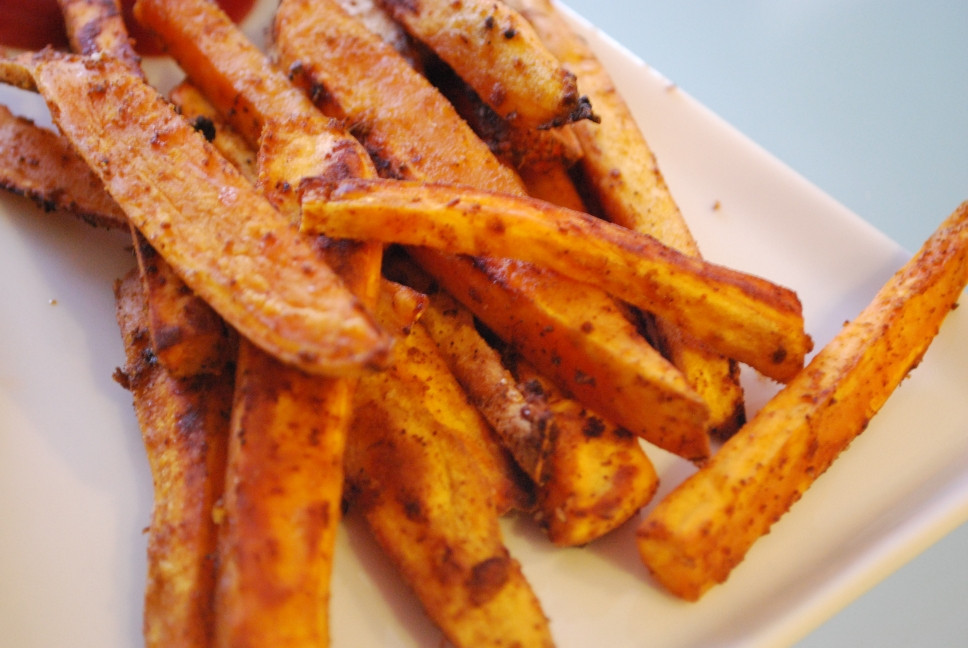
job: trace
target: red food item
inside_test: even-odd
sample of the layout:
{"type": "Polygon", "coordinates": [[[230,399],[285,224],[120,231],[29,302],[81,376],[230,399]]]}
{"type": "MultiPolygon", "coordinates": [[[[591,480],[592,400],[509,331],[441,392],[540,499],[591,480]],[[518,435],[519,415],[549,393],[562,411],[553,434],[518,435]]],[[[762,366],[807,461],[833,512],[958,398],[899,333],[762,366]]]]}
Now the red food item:
{"type": "MultiPolygon", "coordinates": [[[[31,50],[41,49],[48,44],[62,49],[68,47],[63,22],[57,0],[0,0],[0,44],[10,47],[31,50]]],[[[121,0],[123,10],[130,34],[135,40],[137,50],[144,55],[158,54],[159,49],[150,36],[137,24],[131,13],[134,0],[121,0]]],[[[219,4],[234,21],[238,22],[248,14],[256,0],[219,0],[219,4]]]]}

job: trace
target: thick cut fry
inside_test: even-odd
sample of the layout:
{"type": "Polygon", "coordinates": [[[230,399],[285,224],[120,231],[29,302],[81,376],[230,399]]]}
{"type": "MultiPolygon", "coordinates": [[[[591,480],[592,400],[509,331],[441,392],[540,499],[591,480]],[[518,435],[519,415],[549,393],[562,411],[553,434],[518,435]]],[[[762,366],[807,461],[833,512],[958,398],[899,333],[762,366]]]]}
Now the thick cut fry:
{"type": "Polygon", "coordinates": [[[63,133],[98,175],[130,220],[195,293],[199,295],[244,336],[286,362],[315,373],[343,374],[384,361],[390,340],[304,238],[294,231],[260,194],[151,88],[112,59],[75,57],[47,51],[18,60],[25,74],[33,77],[63,133]]]}
{"type": "Polygon", "coordinates": [[[25,196],[45,210],[58,210],[73,214],[95,226],[117,229],[128,227],[127,218],[115,201],[105,191],[102,182],[73,150],[67,140],[55,133],[11,112],[0,104],[0,188],[25,196]]]}
{"type": "Polygon", "coordinates": [[[147,648],[209,648],[215,624],[212,612],[215,578],[216,525],[213,519],[213,506],[221,498],[234,373],[229,369],[204,375],[175,378],[161,364],[154,362],[147,331],[145,295],[138,275],[132,272],[116,286],[117,316],[127,356],[125,368],[115,376],[132,394],[153,479],[154,503],[148,538],[148,569],[144,605],[144,637],[147,648]]]}
{"type": "Polygon", "coordinates": [[[942,224],[919,252],[881,288],[870,304],[814,357],[806,369],[766,404],[741,431],[725,443],[709,463],[674,490],[647,516],[637,534],[641,558],[656,578],[678,596],[694,601],[715,584],[724,581],[758,538],[788,510],[864,428],[903,379],[919,363],[949,311],[955,307],[968,279],[968,203],[964,203],[942,224]]]}
{"type": "MultiPolygon", "coordinates": [[[[517,333],[509,342],[571,393],[590,399],[589,405],[636,433],[651,429],[693,459],[707,456],[706,409],[684,381],[671,376],[670,368],[626,320],[614,302],[601,291],[540,273],[529,279],[530,269],[516,265],[513,278],[502,276],[503,268],[493,265],[487,269],[495,278],[501,305],[492,309],[478,299],[473,281],[484,271],[471,261],[431,254],[426,260],[439,276],[458,283],[451,292],[485,322],[512,303],[528,309],[527,317],[515,318],[515,327],[491,326],[504,334],[517,333]],[[549,355],[543,341],[548,331],[556,331],[555,339],[563,346],[549,355]],[[656,386],[656,395],[643,394],[656,386]],[[592,319],[598,328],[592,332],[592,319]]],[[[350,38],[342,38],[338,32],[315,41],[302,25],[344,25],[346,12],[332,13],[333,3],[284,0],[277,15],[276,38],[282,64],[305,75],[306,88],[322,88],[327,99],[338,101],[350,121],[361,121],[370,135],[390,144],[382,151],[396,156],[391,168],[411,179],[464,183],[481,188],[521,195],[525,192],[518,178],[499,162],[452,109],[433,111],[433,120],[402,118],[403,112],[384,122],[380,105],[405,106],[407,96],[421,97],[422,111],[429,114],[424,101],[447,102],[379,38],[356,28],[350,38]],[[352,61],[362,55],[347,45],[367,43],[362,52],[372,52],[369,65],[347,68],[346,77],[356,80],[351,85],[339,78],[344,72],[342,61],[352,61]],[[340,57],[326,56],[321,64],[315,61],[330,49],[338,50],[340,57]],[[413,152],[410,142],[420,143],[422,147],[413,152]],[[317,42],[327,42],[328,48],[317,47],[317,42]]],[[[380,162],[381,173],[391,166],[380,162]]]]}
{"type": "Polygon", "coordinates": [[[417,322],[409,334],[395,341],[395,360],[386,371],[361,378],[357,394],[353,432],[345,457],[352,507],[358,508],[374,537],[452,645],[463,648],[510,646],[553,646],[546,617],[518,564],[504,545],[498,519],[499,496],[489,470],[486,452],[481,451],[479,434],[486,428],[446,368],[433,342],[417,322]]]}
{"type": "Polygon", "coordinates": [[[147,321],[153,353],[173,376],[180,377],[220,371],[224,368],[224,358],[234,353],[234,344],[231,333],[218,315],[189,289],[139,233],[132,228],[134,247],[147,303],[147,321]]]}
{"type": "Polygon", "coordinates": [[[332,117],[348,120],[376,163],[381,175],[392,177],[411,177],[416,172],[448,182],[467,182],[474,177],[484,185],[510,191],[519,190],[519,180],[495,158],[486,154],[486,147],[460,119],[452,105],[393,49],[345,12],[335,0],[282,0],[275,18],[275,45],[283,65],[289,70],[294,82],[317,99],[317,104],[332,117]],[[446,156],[433,153],[441,149],[447,150],[446,156]]]}
{"type": "Polygon", "coordinates": [[[536,200],[452,186],[402,181],[350,181],[331,189],[323,187],[303,193],[303,230],[337,237],[367,240],[377,237],[387,242],[433,248],[452,254],[521,259],[590,285],[595,285],[636,306],[668,320],[687,335],[716,352],[749,364],[767,376],[785,382],[801,369],[811,343],[804,330],[801,308],[795,293],[763,279],[704,262],[665,246],[655,239],[593,217],[536,200]]]}
{"type": "Polygon", "coordinates": [[[350,378],[325,378],[309,375],[282,364],[250,344],[241,343],[227,472],[219,550],[219,579],[216,596],[217,630],[214,646],[328,646],[329,624],[329,587],[333,556],[332,547],[339,521],[343,477],[342,462],[353,382],[350,378]]]}
{"type": "Polygon", "coordinates": [[[423,0],[416,2],[405,0],[380,0],[384,7],[416,38],[424,43],[457,72],[496,113],[523,128],[546,128],[590,117],[590,106],[578,93],[573,75],[562,68],[558,62],[545,48],[528,23],[502,3],[488,0],[465,0],[457,3],[446,0],[423,0]]]}
{"type": "MultiPolygon", "coordinates": [[[[662,242],[690,255],[699,256],[699,249],[662,175],[652,150],[624,100],[617,91],[608,73],[584,39],[580,38],[548,0],[510,0],[507,4],[520,12],[531,23],[546,46],[577,78],[580,91],[589,97],[600,120],[596,123],[586,120],[570,127],[580,141],[584,154],[579,163],[584,185],[588,187],[595,203],[607,219],[620,225],[654,236],[662,242]]],[[[709,428],[715,436],[728,437],[745,421],[744,397],[735,363],[701,348],[681,336],[674,324],[659,318],[656,322],[656,342],[663,351],[686,376],[687,380],[706,402],[710,411],[709,428]]]]}
{"type": "Polygon", "coordinates": [[[548,447],[540,476],[537,502],[541,523],[553,543],[559,546],[581,546],[605,535],[627,521],[653,498],[660,482],[654,467],[635,436],[585,408],[575,400],[568,398],[550,382],[536,372],[527,362],[515,362],[514,370],[529,403],[542,402],[550,414],[546,430],[548,447]]]}

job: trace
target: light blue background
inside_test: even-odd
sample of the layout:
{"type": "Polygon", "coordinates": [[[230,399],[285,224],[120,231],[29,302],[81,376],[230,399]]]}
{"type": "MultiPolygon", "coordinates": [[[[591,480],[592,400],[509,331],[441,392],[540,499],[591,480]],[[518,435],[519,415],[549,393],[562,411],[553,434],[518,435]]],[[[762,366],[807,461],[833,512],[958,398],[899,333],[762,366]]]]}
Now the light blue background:
{"type": "MultiPolygon", "coordinates": [[[[845,0],[697,1],[565,0],[568,5],[821,189],[913,252],[944,218],[968,197],[968,1],[845,0]]],[[[920,648],[968,647],[968,523],[960,527],[806,637],[797,648],[839,647],[920,648]]]]}

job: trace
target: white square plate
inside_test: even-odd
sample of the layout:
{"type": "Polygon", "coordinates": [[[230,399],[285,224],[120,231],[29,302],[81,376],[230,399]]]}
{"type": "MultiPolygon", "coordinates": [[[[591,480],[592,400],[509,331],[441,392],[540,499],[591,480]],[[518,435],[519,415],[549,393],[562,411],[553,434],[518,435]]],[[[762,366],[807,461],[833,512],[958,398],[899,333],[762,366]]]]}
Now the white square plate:
{"type": "MultiPolygon", "coordinates": [[[[42,213],[26,201],[5,195],[0,196],[0,632],[3,644],[25,648],[59,646],[127,647],[141,644],[141,605],[145,568],[145,534],[151,507],[150,477],[129,395],[111,379],[124,357],[114,315],[112,283],[133,264],[126,236],[94,229],[59,215],[42,213]]],[[[553,549],[527,521],[508,519],[504,525],[511,554],[519,559],[544,605],[561,648],[718,645],[773,646],[790,644],[968,517],[968,402],[964,396],[968,370],[968,312],[954,311],[924,360],[855,443],[754,549],[728,580],[694,604],[667,596],[646,574],[633,547],[634,522],[585,549],[553,549]]],[[[819,348],[867,302],[909,254],[802,179],[591,26],[575,18],[629,100],[707,259],[760,275],[797,290],[803,303],[807,327],[819,348]]],[[[349,518],[340,533],[333,599],[333,645],[357,648],[444,645],[355,518],[349,518]]],[[[650,450],[667,492],[692,469],[673,457],[650,450]]],[[[18,112],[47,121],[43,105],[34,97],[2,88],[0,99],[18,112]]],[[[776,387],[748,372],[744,376],[751,410],[760,406],[776,387]]],[[[259,35],[274,2],[266,0],[247,25],[248,34],[259,35]]]]}

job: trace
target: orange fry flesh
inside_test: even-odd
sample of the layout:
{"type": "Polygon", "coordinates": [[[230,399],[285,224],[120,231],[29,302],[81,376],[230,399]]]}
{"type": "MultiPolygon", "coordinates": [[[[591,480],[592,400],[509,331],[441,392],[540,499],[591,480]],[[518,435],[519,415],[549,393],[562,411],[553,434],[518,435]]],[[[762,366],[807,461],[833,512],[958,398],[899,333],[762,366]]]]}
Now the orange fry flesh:
{"type": "Polygon", "coordinates": [[[639,527],[637,542],[641,558],[657,580],[678,596],[694,601],[715,584],[723,582],[752,546],[784,514],[866,426],[903,379],[919,363],[948,313],[955,307],[968,281],[968,203],[964,203],[943,223],[918,253],[882,287],[869,305],[811,360],[807,367],[757,413],[736,435],[726,442],[710,461],[660,502],[639,527]]]}

